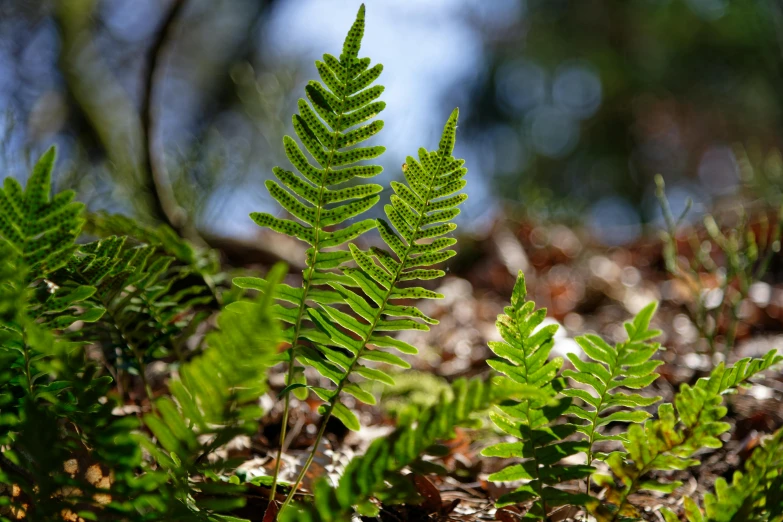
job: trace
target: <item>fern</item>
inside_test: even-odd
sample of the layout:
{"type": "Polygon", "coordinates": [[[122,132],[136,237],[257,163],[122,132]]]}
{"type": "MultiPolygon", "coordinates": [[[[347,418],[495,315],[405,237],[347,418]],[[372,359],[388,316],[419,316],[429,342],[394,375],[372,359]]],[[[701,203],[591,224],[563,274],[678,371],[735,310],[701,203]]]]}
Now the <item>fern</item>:
{"type": "Polygon", "coordinates": [[[610,440],[623,440],[624,435],[605,435],[600,432],[600,428],[612,422],[635,423],[643,422],[652,415],[640,408],[648,407],[660,400],[660,397],[646,397],[639,394],[628,394],[615,391],[621,388],[644,389],[657,379],[658,375],[655,370],[663,361],[650,360],[660,348],[659,344],[646,341],[660,334],[660,330],[649,330],[650,321],[656,310],[656,304],[652,303],[639,312],[633,321],[624,324],[629,340],[612,347],[596,335],[584,335],[575,339],[592,362],[583,361],[575,354],[569,352],[568,357],[575,369],[563,371],[563,376],[592,388],[592,393],[580,388],[568,388],[563,391],[564,395],[580,399],[585,406],[572,405],[569,412],[583,422],[577,429],[587,441],[587,465],[592,464],[594,457],[593,447],[595,442],[610,440]]]}
{"type": "MultiPolygon", "coordinates": [[[[351,244],[351,254],[358,268],[343,268],[344,275],[330,283],[356,316],[351,315],[325,303],[321,303],[321,309],[308,309],[309,317],[318,325],[318,330],[305,330],[301,334],[314,343],[317,348],[301,350],[301,360],[337,386],[332,390],[320,387],[310,387],[325,403],[321,408],[324,419],[315,441],[322,439],[328,419],[335,415],[348,429],[359,430],[359,419],[341,401],[341,393],[346,392],[363,403],[374,404],[375,398],[350,378],[354,376],[393,385],[393,379],[381,370],[363,365],[364,361],[376,361],[404,367],[409,365],[396,355],[379,349],[369,349],[368,345],[415,353],[415,348],[391,337],[375,334],[380,331],[425,330],[437,321],[425,315],[413,306],[395,304],[396,300],[418,298],[441,298],[441,294],[419,287],[404,286],[403,282],[438,278],[445,274],[441,270],[426,268],[450,258],[456,252],[445,249],[457,240],[442,236],[456,229],[456,225],[450,222],[459,212],[455,207],[467,198],[465,194],[454,194],[465,186],[463,161],[453,158],[458,112],[456,108],[447,121],[437,150],[429,152],[422,148],[419,152],[419,161],[409,156],[404,171],[409,184],[392,183],[396,194],[384,209],[398,232],[383,220],[377,221],[381,236],[392,252],[377,247],[365,252],[351,244]],[[350,287],[361,289],[366,298],[354,291],[350,287]]],[[[315,448],[305,463],[285,503],[289,502],[315,455],[315,448]]]]}
{"type": "MultiPolygon", "coordinates": [[[[243,487],[237,483],[212,480],[193,482],[196,477],[214,477],[218,471],[235,468],[238,463],[227,461],[210,461],[206,457],[238,435],[252,435],[258,428],[258,420],[262,415],[258,402],[265,389],[266,368],[272,364],[276,352],[277,326],[270,313],[271,293],[261,296],[260,302],[241,301],[229,310],[225,310],[218,316],[218,329],[208,334],[206,351],[180,368],[180,378],[169,382],[170,397],[156,399],[154,412],[144,416],[144,421],[157,440],[157,445],[142,437],[142,443],[163,470],[167,472],[172,489],[168,515],[183,512],[206,516],[214,511],[226,513],[243,506],[246,500],[243,487]]],[[[279,265],[270,270],[267,279],[273,286],[282,279],[286,267],[279,265]]]]}
{"type": "MultiPolygon", "coordinates": [[[[294,305],[292,309],[278,308],[279,317],[292,326],[283,333],[291,348],[286,355],[289,365],[280,443],[281,452],[288,421],[291,385],[302,381],[304,375],[298,375],[295,363],[297,357],[306,358],[303,347],[299,345],[308,302],[333,302],[341,299],[334,292],[317,288],[335,278],[329,271],[351,258],[349,251],[335,249],[375,227],[375,220],[365,219],[336,230],[327,230],[367,211],[379,201],[380,184],[353,185],[343,188],[332,188],[353,180],[374,177],[383,170],[380,166],[355,164],[380,156],[386,148],[380,146],[348,148],[365,141],[383,129],[383,122],[378,120],[350,129],[371,119],[384,109],[386,103],[376,100],[384,90],[383,86],[372,85],[384,69],[380,63],[370,68],[370,59],[358,57],[365,26],[365,9],[363,4],[346,38],[339,59],[326,53],[316,64],[322,83],[311,81],[305,89],[310,104],[300,98],[298,103],[299,113],[293,116],[293,125],[297,136],[318,166],[313,166],[294,139],[288,136],[284,138],[285,154],[298,173],[278,168],[273,171],[278,181],[270,180],[265,184],[273,198],[297,220],[281,219],[266,213],[252,213],[251,218],[259,225],[294,237],[308,243],[307,262],[301,289],[288,289],[282,299],[294,305]]],[[[263,281],[249,282],[239,279],[238,286],[258,287],[263,281]]],[[[270,494],[274,499],[275,483],[270,494]]]]}
{"type": "Polygon", "coordinates": [[[722,394],[744,384],[756,374],[783,360],[773,349],[761,359],[742,359],[728,369],[721,363],[713,370],[708,378],[702,378],[693,386],[684,383],[672,403],[665,403],[659,406],[657,419],[648,421],[643,425],[635,424],[631,426],[623,443],[626,452],[613,452],[605,460],[622,485],[615,484],[608,478],[607,504],[591,503],[590,509],[599,522],[611,522],[626,520],[638,515],[636,510],[629,502],[629,496],[643,489],[671,492],[681,484],[677,481],[663,482],[648,478],[650,471],[682,470],[699,463],[693,454],[704,448],[718,448],[723,445],[719,437],[729,429],[730,425],[722,421],[727,409],[722,404],[722,394]]]}
{"type": "Polygon", "coordinates": [[[73,202],[74,191],[64,191],[50,199],[51,174],[56,154],[53,147],[42,155],[35,166],[24,191],[16,180],[9,177],[5,178],[3,189],[0,189],[0,239],[4,239],[20,257],[27,269],[29,280],[39,279],[65,265],[75,249],[74,242],[81,229],[83,204],[73,202]]]}
{"type": "Polygon", "coordinates": [[[112,413],[116,403],[106,398],[112,382],[85,355],[79,347],[54,336],[28,316],[31,294],[27,287],[27,268],[21,258],[4,246],[0,251],[4,280],[0,283],[3,327],[0,331],[0,420],[0,488],[16,492],[6,496],[0,511],[19,519],[22,515],[33,520],[50,520],[79,511],[85,519],[108,506],[120,505],[129,498],[145,496],[131,485],[141,460],[141,453],[131,434],[138,424],[133,418],[119,418],[112,413]]]}
{"type": "Polygon", "coordinates": [[[525,484],[498,499],[497,505],[501,506],[533,500],[533,505],[528,513],[529,518],[546,519],[550,507],[566,504],[582,504],[588,499],[586,495],[570,493],[550,486],[563,482],[588,477],[595,469],[585,465],[556,465],[561,459],[588,449],[585,441],[564,441],[576,431],[577,426],[553,423],[568,410],[571,403],[570,397],[555,398],[564,386],[564,381],[556,375],[563,362],[562,358],[548,359],[557,325],[544,326],[537,330],[546,316],[546,309],[536,309],[533,301],[525,301],[526,289],[524,274],[520,271],[512,294],[511,303],[498,318],[497,327],[505,342],[490,342],[490,348],[499,357],[487,360],[488,364],[520,387],[521,400],[510,399],[499,404],[500,413],[490,412],[490,418],[501,431],[521,441],[490,446],[481,455],[506,458],[513,457],[525,459],[521,464],[514,464],[489,476],[489,480],[497,482],[525,480],[525,484]]]}
{"type": "MultiPolygon", "coordinates": [[[[696,502],[689,497],[685,497],[685,514],[689,522],[780,522],[783,518],[783,430],[779,430],[776,434],[765,441],[754,450],[745,467],[745,473],[735,472],[731,484],[721,477],[716,480],[714,493],[706,493],[704,500],[705,513],[701,512],[696,502]]],[[[673,512],[666,510],[663,514],[667,522],[679,520],[673,512]]]]}
{"type": "Polygon", "coordinates": [[[436,405],[419,411],[410,408],[397,420],[400,427],[388,436],[377,439],[371,444],[365,454],[351,460],[335,488],[331,487],[326,479],[320,479],[314,486],[314,498],[312,503],[291,505],[281,512],[279,521],[325,522],[350,520],[355,508],[364,516],[378,516],[378,507],[369,500],[374,498],[384,503],[396,502],[416,498],[409,479],[399,472],[412,463],[437,441],[454,438],[453,428],[468,421],[474,412],[486,409],[491,403],[494,397],[491,386],[478,379],[459,379],[451,385],[451,399],[444,393],[436,405]]]}
{"type": "Polygon", "coordinates": [[[81,246],[65,267],[50,275],[51,281],[58,286],[58,293],[71,289],[73,294],[81,289],[92,288],[86,298],[78,303],[82,311],[81,315],[61,314],[61,308],[48,306],[52,298],[44,303],[46,317],[55,314],[47,323],[51,328],[63,328],[78,319],[90,323],[78,330],[67,334],[71,339],[100,341],[107,362],[114,365],[118,372],[130,370],[138,373],[147,389],[144,370],[148,363],[175,353],[181,364],[186,358],[182,345],[187,336],[209,315],[209,310],[201,310],[202,305],[213,302],[214,296],[201,278],[191,278],[192,271],[173,265],[174,257],[158,254],[157,247],[146,245],[128,246],[128,238],[112,236],[108,238],[81,246]]]}

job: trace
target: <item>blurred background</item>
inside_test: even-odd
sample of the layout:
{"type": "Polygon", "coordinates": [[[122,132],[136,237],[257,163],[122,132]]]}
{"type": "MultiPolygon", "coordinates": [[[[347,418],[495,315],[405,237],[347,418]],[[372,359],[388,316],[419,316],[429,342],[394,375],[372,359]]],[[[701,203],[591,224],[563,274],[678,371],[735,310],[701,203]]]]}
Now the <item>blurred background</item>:
{"type": "MultiPolygon", "coordinates": [[[[462,109],[457,155],[467,158],[470,199],[459,219],[464,227],[480,235],[494,228],[499,219],[567,224],[604,245],[627,245],[661,225],[652,176],[663,173],[675,215],[693,198],[695,215],[749,194],[752,202],[778,198],[783,180],[777,148],[783,129],[783,1],[772,0],[367,0],[367,32],[361,54],[384,64],[385,129],[377,139],[386,146],[384,181],[399,176],[404,157],[423,145],[433,149],[446,116],[455,105],[462,109]]],[[[124,213],[151,222],[167,222],[187,236],[216,246],[226,241],[253,241],[257,228],[247,216],[248,212],[276,209],[263,186],[274,165],[288,165],[280,147],[283,134],[292,133],[290,117],[307,81],[317,76],[313,62],[325,52],[337,54],[360,2],[352,0],[0,0],[0,164],[3,174],[25,179],[35,158],[52,143],[58,145],[57,189],[74,188],[91,209],[124,213]]]]}

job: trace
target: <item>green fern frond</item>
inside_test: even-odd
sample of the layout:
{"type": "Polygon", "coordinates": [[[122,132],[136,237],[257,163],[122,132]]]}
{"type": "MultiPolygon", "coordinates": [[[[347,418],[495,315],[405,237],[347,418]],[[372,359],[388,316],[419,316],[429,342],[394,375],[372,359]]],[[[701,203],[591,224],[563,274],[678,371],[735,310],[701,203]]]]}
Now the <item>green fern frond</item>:
{"type": "Polygon", "coordinates": [[[742,359],[728,369],[722,363],[715,368],[708,378],[702,378],[693,386],[683,384],[671,403],[664,403],[658,407],[658,419],[648,421],[643,425],[633,424],[627,434],[627,440],[622,443],[626,452],[612,452],[606,460],[615,476],[621,481],[622,487],[609,487],[607,498],[610,504],[591,503],[590,509],[600,522],[614,522],[636,515],[636,509],[628,503],[628,496],[640,490],[653,490],[670,492],[680,485],[678,481],[664,482],[647,478],[651,471],[683,470],[700,462],[694,458],[695,453],[704,448],[720,448],[722,443],[719,437],[729,429],[730,425],[722,421],[727,411],[723,403],[723,394],[741,385],[760,372],[783,360],[773,349],[761,359],[742,359]]]}
{"type": "MultiPolygon", "coordinates": [[[[355,414],[341,402],[343,391],[361,402],[372,404],[375,399],[354,380],[375,381],[389,385],[394,383],[393,378],[382,370],[365,365],[364,362],[380,362],[406,368],[409,364],[395,354],[387,352],[381,348],[393,348],[405,353],[416,353],[416,349],[406,343],[378,333],[406,330],[428,330],[428,325],[438,323],[413,306],[394,303],[399,299],[440,298],[441,294],[419,287],[402,285],[406,281],[439,277],[444,274],[440,270],[420,268],[434,265],[453,256],[453,251],[444,249],[455,243],[455,239],[439,237],[455,229],[456,225],[448,221],[458,213],[455,207],[465,199],[465,195],[451,196],[465,186],[463,162],[452,156],[456,135],[458,112],[456,108],[446,122],[438,149],[431,152],[421,148],[418,162],[409,156],[405,172],[409,185],[393,183],[396,194],[385,210],[393,223],[399,217],[405,220],[396,224],[397,231],[380,219],[378,225],[382,237],[392,252],[375,247],[366,253],[351,243],[350,252],[358,268],[342,268],[343,275],[331,278],[329,284],[354,315],[329,305],[330,301],[339,302],[331,293],[320,301],[320,309],[313,308],[306,310],[317,329],[302,329],[301,335],[312,342],[314,347],[300,348],[297,357],[304,365],[309,366],[336,385],[334,389],[308,387],[324,402],[319,410],[324,416],[316,441],[322,438],[327,421],[334,415],[349,429],[360,430],[360,423],[355,414]],[[401,194],[408,194],[415,199],[410,203],[402,201],[401,194]],[[450,200],[445,206],[443,197],[450,200]],[[357,288],[363,295],[351,288],[357,288]]],[[[284,506],[289,502],[315,455],[313,451],[304,465],[284,506]]]]}
{"type": "MultiPolygon", "coordinates": [[[[716,480],[714,493],[706,493],[704,500],[704,514],[690,497],[685,498],[685,514],[688,522],[780,522],[783,518],[783,428],[755,449],[746,464],[744,473],[738,471],[734,473],[731,483],[720,477],[716,480]]],[[[680,520],[672,511],[666,510],[662,513],[667,522],[672,522],[680,520]]]]}
{"type": "Polygon", "coordinates": [[[377,516],[377,506],[369,501],[374,497],[385,504],[410,500],[416,497],[409,478],[399,472],[410,465],[438,441],[454,438],[454,428],[469,421],[473,413],[488,408],[493,400],[492,388],[486,383],[478,379],[459,379],[451,385],[451,400],[443,394],[434,406],[419,411],[409,408],[398,420],[399,427],[390,435],[375,440],[364,454],[351,460],[335,488],[331,487],[326,479],[319,480],[314,487],[314,499],[312,503],[291,505],[281,511],[279,521],[284,522],[340,522],[350,520],[355,510],[365,516],[377,516]]]}
{"type": "MultiPolygon", "coordinates": [[[[143,445],[169,475],[174,486],[174,497],[177,504],[188,506],[195,491],[195,507],[203,512],[221,511],[225,513],[244,505],[243,486],[234,483],[207,480],[196,484],[191,480],[197,476],[209,476],[212,471],[235,467],[231,462],[208,460],[207,456],[239,435],[251,435],[256,432],[262,412],[257,402],[266,390],[266,370],[273,362],[279,336],[278,326],[271,313],[271,294],[264,294],[256,301],[239,301],[233,308],[224,310],[218,317],[218,329],[208,334],[205,352],[180,367],[179,378],[169,382],[170,397],[156,399],[154,412],[144,416],[144,422],[155,437],[157,444],[145,438],[140,439],[143,445]]],[[[272,268],[267,278],[274,286],[283,278],[286,267],[281,264],[272,268]]]]}
{"type": "Polygon", "coordinates": [[[104,212],[87,214],[83,232],[102,238],[114,236],[125,236],[146,245],[158,247],[158,250],[175,259],[206,279],[209,285],[213,277],[218,275],[220,264],[217,251],[198,248],[178,235],[172,228],[164,224],[153,227],[142,224],[129,217],[118,214],[108,214],[104,212]]]}
{"type": "Polygon", "coordinates": [[[525,300],[526,290],[524,274],[520,271],[512,295],[511,303],[498,318],[497,327],[504,341],[489,343],[490,348],[499,357],[487,360],[488,364],[521,388],[520,398],[503,401],[498,407],[501,413],[490,412],[490,416],[493,422],[502,432],[521,440],[517,442],[496,444],[482,451],[482,455],[496,457],[525,459],[519,464],[514,464],[489,476],[489,480],[497,482],[528,481],[514,491],[500,497],[496,504],[500,506],[533,500],[528,517],[544,520],[547,516],[549,507],[567,504],[582,504],[588,499],[587,495],[569,493],[552,486],[563,482],[588,477],[595,469],[587,465],[556,465],[562,459],[587,449],[587,441],[564,441],[577,431],[576,425],[554,423],[570,408],[571,397],[557,398],[565,383],[557,374],[563,363],[562,358],[548,359],[557,325],[540,326],[547,315],[545,309],[536,310],[534,302],[525,300]]]}
{"type": "Polygon", "coordinates": [[[100,343],[108,362],[120,368],[134,367],[140,370],[150,361],[175,353],[182,363],[185,359],[181,344],[184,337],[209,315],[209,310],[202,310],[202,306],[215,300],[212,293],[202,278],[191,278],[192,271],[173,264],[174,257],[159,254],[156,247],[147,245],[129,246],[127,238],[115,236],[81,246],[72,256],[67,265],[49,276],[57,290],[33,310],[48,327],[54,329],[66,328],[78,320],[86,323],[81,329],[64,333],[71,339],[100,343]],[[74,314],[73,305],[77,305],[82,313],[74,314]]]}
{"type": "Polygon", "coordinates": [[[596,335],[579,336],[576,340],[591,361],[583,361],[575,354],[571,353],[567,355],[575,369],[563,371],[563,376],[592,388],[592,393],[580,388],[569,388],[563,391],[564,395],[580,399],[585,406],[572,405],[568,412],[582,421],[577,429],[587,440],[587,463],[591,464],[594,458],[593,447],[595,442],[610,440],[623,440],[624,435],[603,435],[600,428],[612,422],[640,423],[652,416],[642,409],[659,401],[661,397],[646,397],[636,393],[628,394],[617,391],[622,388],[637,390],[646,388],[659,377],[655,370],[663,362],[651,360],[660,348],[660,343],[646,342],[659,335],[661,331],[648,329],[657,305],[652,303],[639,312],[633,320],[624,324],[629,339],[612,347],[596,335]]]}
{"type": "Polygon", "coordinates": [[[325,231],[326,227],[340,224],[367,211],[379,201],[380,184],[368,184],[339,189],[329,188],[359,178],[372,178],[382,171],[381,166],[354,164],[381,156],[386,148],[379,146],[349,148],[369,139],[383,129],[383,122],[377,120],[352,130],[348,130],[371,119],[384,109],[386,103],[376,100],[385,89],[381,86],[370,86],[383,70],[380,64],[370,68],[370,58],[357,58],[365,28],[364,6],[362,6],[345,40],[340,58],[327,54],[316,64],[322,83],[312,80],[306,87],[307,101],[299,99],[299,113],[293,116],[294,132],[318,166],[313,166],[295,140],[287,135],[284,139],[285,153],[298,173],[278,168],[273,169],[277,181],[271,179],[265,184],[273,198],[298,221],[281,219],[266,213],[254,213],[250,216],[257,224],[297,238],[311,245],[308,267],[319,268],[318,264],[331,258],[322,254],[322,249],[339,246],[375,226],[373,220],[364,220],[335,231],[325,231]]]}
{"type": "Polygon", "coordinates": [[[80,232],[83,221],[81,215],[84,205],[73,201],[74,191],[64,191],[51,197],[51,174],[56,154],[52,146],[37,162],[24,190],[16,180],[10,177],[5,178],[4,186],[0,191],[0,237],[11,246],[28,268],[28,278],[32,280],[41,278],[65,265],[76,248],[74,242],[80,232]]]}
{"type": "MultiPolygon", "coordinates": [[[[336,276],[329,271],[351,259],[350,252],[329,250],[338,247],[375,227],[375,220],[366,219],[339,229],[330,228],[367,211],[379,201],[380,184],[364,184],[335,189],[329,188],[354,180],[374,177],[382,171],[382,166],[352,164],[379,156],[385,149],[379,146],[344,149],[367,140],[382,129],[384,122],[377,120],[353,130],[348,129],[370,119],[384,109],[386,103],[374,100],[384,91],[382,86],[369,87],[381,73],[382,65],[378,64],[370,68],[370,58],[357,58],[365,26],[363,5],[347,36],[339,59],[327,54],[316,64],[323,84],[312,80],[305,89],[310,103],[299,99],[299,113],[293,116],[294,130],[308,152],[320,167],[313,166],[293,138],[286,136],[284,142],[286,155],[298,173],[275,167],[273,171],[277,179],[266,182],[269,192],[297,221],[281,219],[266,213],[254,213],[250,215],[257,224],[297,238],[311,245],[307,252],[307,263],[301,288],[282,287],[280,299],[296,308],[276,307],[278,318],[293,326],[284,333],[285,339],[295,347],[300,337],[300,330],[307,302],[340,302],[340,296],[331,291],[317,289],[336,276]],[[336,167],[354,165],[341,169],[336,167]]],[[[237,278],[234,283],[243,288],[265,290],[265,281],[257,278],[237,278]]]]}
{"type": "MultiPolygon", "coordinates": [[[[290,364],[286,381],[281,448],[287,426],[291,391],[300,398],[307,397],[304,375],[296,365],[297,360],[306,364],[313,359],[313,348],[299,345],[301,340],[311,338],[305,333],[315,329],[305,326],[310,316],[305,312],[312,303],[332,303],[342,301],[339,294],[323,287],[331,281],[343,277],[331,271],[351,259],[350,253],[340,247],[376,226],[373,219],[364,219],[339,228],[334,227],[362,214],[377,204],[382,187],[376,184],[340,185],[374,177],[382,171],[382,167],[358,163],[379,157],[386,149],[381,146],[358,146],[383,129],[383,121],[377,120],[367,123],[385,108],[385,102],[376,101],[385,88],[373,84],[384,68],[380,64],[370,67],[370,59],[357,57],[365,29],[365,8],[363,4],[346,38],[339,59],[327,53],[315,63],[322,82],[310,81],[306,87],[307,101],[300,99],[298,103],[299,112],[293,116],[293,126],[297,136],[317,166],[313,165],[295,140],[289,136],[284,137],[285,154],[296,170],[291,171],[276,167],[273,172],[277,180],[267,180],[266,186],[273,198],[296,219],[282,219],[267,213],[252,213],[251,217],[258,225],[292,236],[309,244],[301,288],[278,287],[283,293],[278,297],[286,304],[274,306],[276,318],[291,326],[283,331],[283,339],[292,345],[283,358],[290,364]]],[[[235,281],[237,286],[265,291],[266,281],[256,278],[241,278],[235,281]]],[[[332,375],[328,368],[316,363],[328,375],[332,375]]],[[[273,498],[276,484],[272,484],[271,493],[273,498]]]]}
{"type": "Polygon", "coordinates": [[[302,360],[338,386],[334,391],[323,388],[313,388],[314,393],[331,404],[328,408],[350,428],[359,429],[358,419],[338,402],[340,392],[345,391],[361,401],[371,403],[374,399],[349,380],[352,375],[392,385],[393,379],[383,371],[366,366],[363,362],[380,362],[406,368],[410,366],[395,354],[387,352],[381,348],[394,348],[404,353],[415,353],[415,348],[378,333],[406,330],[428,330],[428,324],[438,323],[413,306],[397,304],[399,299],[438,298],[442,295],[423,288],[402,284],[417,279],[431,279],[444,275],[442,270],[420,268],[432,266],[453,256],[456,252],[444,249],[457,241],[451,237],[426,241],[422,238],[436,238],[455,229],[456,225],[448,221],[460,212],[455,207],[467,197],[460,193],[447,209],[442,206],[442,197],[453,194],[465,185],[463,162],[452,157],[458,114],[456,108],[446,123],[439,148],[431,153],[422,148],[419,152],[420,162],[408,156],[406,174],[408,185],[393,183],[395,192],[385,210],[390,220],[405,219],[395,230],[383,220],[378,220],[378,228],[390,251],[375,247],[366,252],[351,244],[350,252],[358,268],[343,268],[344,277],[328,283],[355,315],[337,309],[326,299],[320,300],[321,309],[309,309],[308,314],[319,329],[302,331],[302,335],[313,342],[317,348],[305,354],[302,360]],[[417,202],[415,207],[403,201],[398,194],[410,194],[417,202]],[[430,211],[431,205],[439,205],[439,211],[430,211]],[[375,345],[378,349],[368,349],[368,345],[375,345]],[[426,226],[444,221],[442,225],[426,226]]]}

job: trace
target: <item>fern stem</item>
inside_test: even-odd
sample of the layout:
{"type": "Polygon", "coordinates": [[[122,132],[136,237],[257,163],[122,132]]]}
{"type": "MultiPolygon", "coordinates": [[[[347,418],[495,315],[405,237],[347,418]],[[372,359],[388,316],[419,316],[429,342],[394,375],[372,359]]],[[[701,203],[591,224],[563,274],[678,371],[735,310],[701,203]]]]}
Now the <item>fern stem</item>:
{"type": "MultiPolygon", "coordinates": [[[[542,520],[549,521],[547,505],[543,495],[543,485],[540,474],[538,458],[536,452],[536,446],[533,442],[533,437],[532,430],[528,425],[528,438],[531,442],[532,457],[535,463],[535,475],[538,483],[537,488],[540,500],[541,500],[542,520]]],[[[530,400],[527,400],[527,417],[530,418],[530,400]]],[[[526,371],[527,369],[526,359],[525,359],[526,371]]]]}
{"type": "MultiPolygon", "coordinates": [[[[532,429],[528,425],[528,439],[531,443],[532,458],[536,465],[534,466],[536,479],[538,483],[537,487],[538,495],[541,500],[542,518],[544,520],[548,520],[546,502],[543,496],[543,484],[540,475],[538,458],[536,452],[536,446],[533,442],[533,438],[532,429]]],[[[529,379],[530,370],[528,364],[528,358],[524,357],[522,361],[525,371],[525,376],[526,380],[529,379]]],[[[530,400],[526,400],[526,415],[527,419],[530,419],[530,400]]],[[[523,333],[520,329],[519,333],[522,335],[523,333]]]]}
{"type": "MultiPolygon", "coordinates": [[[[362,341],[361,347],[353,358],[346,372],[340,381],[325,413],[312,450],[308,458],[293,485],[281,508],[281,512],[291,501],[299,485],[303,479],[314,457],[324,433],[327,424],[339,399],[341,393],[360,358],[364,353],[366,346],[373,334],[390,298],[401,275],[409,256],[416,245],[415,239],[411,239],[408,243],[405,253],[400,257],[399,264],[390,284],[367,332],[362,341]]],[[[442,166],[445,157],[441,156],[437,166],[433,171],[424,204],[424,209],[430,201],[433,187],[442,166]]],[[[411,237],[415,238],[416,232],[420,230],[427,211],[423,211],[419,216],[411,237]]]]}
{"type": "Polygon", "coordinates": [[[29,347],[26,340],[26,335],[23,330],[23,347],[25,364],[24,366],[25,372],[25,376],[27,384],[28,392],[31,397],[33,396],[33,389],[30,369],[31,365],[31,361],[29,351],[29,347]]]}
{"type": "MultiPolygon", "coordinates": [[[[327,186],[327,181],[337,147],[340,130],[334,130],[332,137],[332,141],[327,162],[325,166],[319,189],[314,227],[314,237],[312,262],[303,278],[303,292],[296,318],[292,340],[289,366],[286,381],[286,386],[292,384],[295,372],[295,349],[298,343],[302,320],[306,309],[306,302],[309,290],[312,285],[312,278],[320,249],[320,233],[321,229],[320,220],[324,204],[323,196],[327,186]]],[[[285,442],[290,411],[290,390],[285,397],[284,409],[274,473],[270,493],[269,501],[274,502],[281,464],[283,448],[285,442]]],[[[340,96],[340,110],[338,114],[336,128],[338,128],[343,116],[348,83],[347,78],[340,96]]]]}

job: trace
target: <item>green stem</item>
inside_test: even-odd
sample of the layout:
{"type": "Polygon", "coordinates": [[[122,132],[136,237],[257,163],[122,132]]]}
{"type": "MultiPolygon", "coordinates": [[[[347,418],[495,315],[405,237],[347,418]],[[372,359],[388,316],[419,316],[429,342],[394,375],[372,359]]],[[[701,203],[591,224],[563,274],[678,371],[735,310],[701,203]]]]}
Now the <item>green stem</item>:
{"type": "Polygon", "coordinates": [[[28,392],[32,399],[33,391],[31,375],[30,366],[31,368],[31,361],[29,351],[29,347],[26,340],[26,335],[23,331],[23,347],[25,364],[24,366],[28,392]]]}
{"type": "Polygon", "coordinates": [[[424,209],[420,215],[411,235],[412,239],[408,243],[406,251],[400,258],[399,265],[370,326],[362,342],[361,347],[353,358],[346,372],[340,380],[322,420],[321,426],[315,440],[313,448],[283,504],[281,508],[281,513],[290,503],[314,458],[321,440],[324,435],[326,426],[339,400],[339,396],[360,358],[364,353],[365,348],[384,312],[387,303],[398,282],[409,256],[416,245],[415,238],[421,227],[426,214],[426,206],[430,201],[434,183],[440,172],[444,157],[440,156],[438,165],[433,172],[424,202],[424,209]]]}

